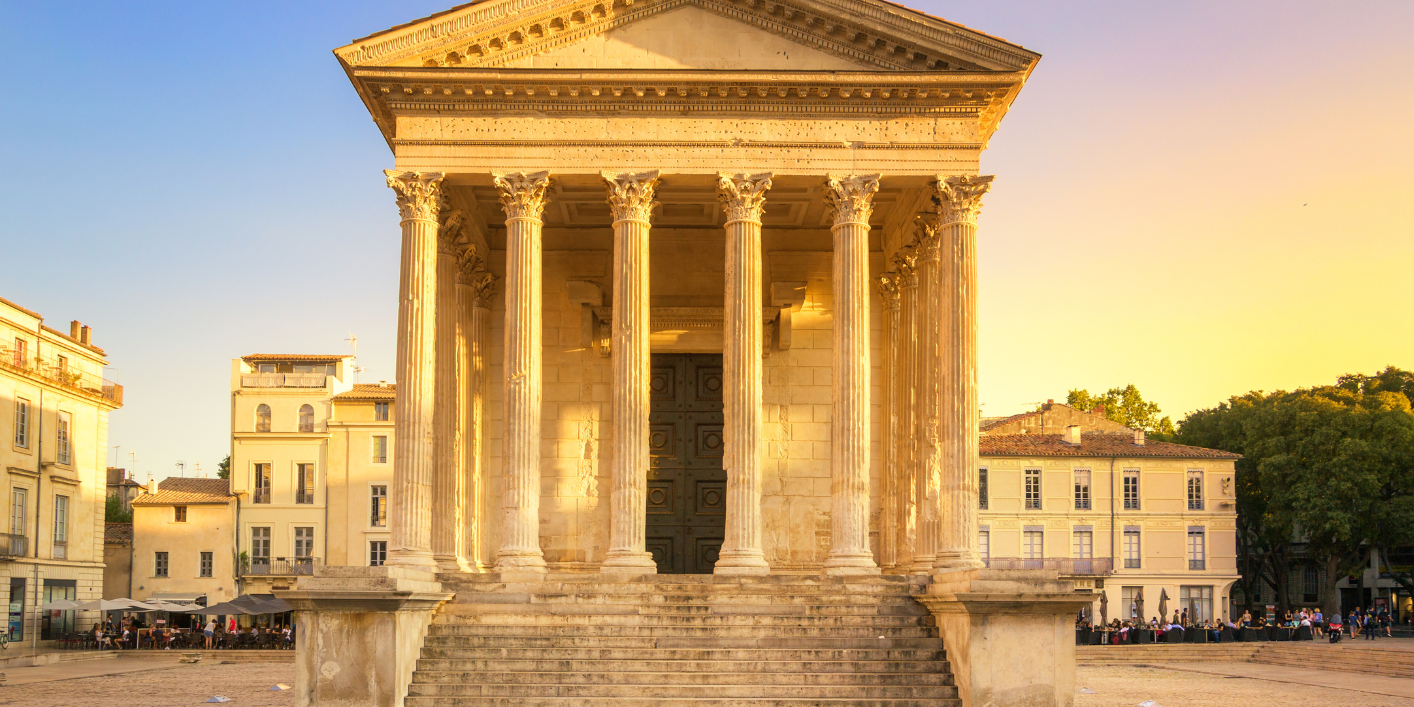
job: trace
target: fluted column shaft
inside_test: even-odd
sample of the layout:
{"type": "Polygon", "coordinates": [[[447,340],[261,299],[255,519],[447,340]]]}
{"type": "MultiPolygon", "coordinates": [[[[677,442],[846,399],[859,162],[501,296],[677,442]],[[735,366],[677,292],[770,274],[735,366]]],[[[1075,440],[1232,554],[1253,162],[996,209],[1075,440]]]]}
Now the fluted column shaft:
{"type": "Polygon", "coordinates": [[[864,176],[829,177],[827,195],[834,209],[832,282],[834,307],[833,330],[834,357],[832,396],[833,401],[831,462],[832,478],[831,549],[824,565],[826,575],[879,574],[869,543],[869,511],[870,373],[868,255],[869,218],[872,212],[872,197],[879,189],[879,175],[864,176]]]}
{"type": "Polygon", "coordinates": [[[899,359],[895,405],[899,406],[898,428],[894,440],[899,470],[898,483],[900,502],[895,520],[900,534],[896,571],[908,572],[913,563],[917,524],[917,504],[915,498],[917,471],[917,445],[916,433],[918,397],[917,364],[920,352],[917,333],[918,309],[918,282],[916,268],[916,250],[912,244],[903,247],[893,260],[899,279],[899,359]]]}
{"type": "Polygon", "coordinates": [[[540,456],[542,392],[542,300],[541,243],[542,214],[549,182],[548,172],[529,173],[493,174],[506,218],[505,336],[504,353],[504,468],[501,542],[497,557],[496,570],[545,572],[546,566],[539,542],[540,456]]]}
{"type": "Polygon", "coordinates": [[[457,327],[459,312],[456,289],[460,245],[456,242],[460,229],[460,213],[443,212],[438,241],[436,297],[436,355],[434,438],[434,475],[432,487],[432,512],[431,547],[439,572],[468,571],[463,551],[464,495],[464,479],[461,473],[460,431],[457,419],[457,391],[460,386],[457,374],[457,327]]]}
{"type": "Polygon", "coordinates": [[[613,416],[609,548],[600,570],[608,572],[656,573],[656,563],[645,549],[646,495],[649,464],[650,366],[650,298],[649,247],[650,219],[658,175],[657,171],[639,174],[603,175],[614,220],[611,374],[611,412],[613,416]]]}
{"type": "Polygon", "coordinates": [[[918,263],[918,334],[920,355],[917,362],[918,400],[916,426],[913,433],[917,442],[918,456],[915,496],[917,500],[917,528],[912,572],[926,574],[931,573],[941,532],[943,453],[943,443],[940,437],[940,409],[939,394],[942,375],[942,361],[938,323],[944,319],[939,298],[941,290],[937,222],[921,221],[916,224],[918,263]]]}
{"type": "Polygon", "coordinates": [[[766,192],[771,186],[771,174],[719,174],[718,196],[726,215],[725,236],[726,240],[723,365],[724,413],[724,466],[727,473],[726,524],[723,544],[713,573],[768,575],[769,567],[762,548],[761,489],[761,458],[763,374],[762,289],[761,217],[766,192]]]}
{"type": "Polygon", "coordinates": [[[486,351],[490,314],[489,307],[494,281],[490,274],[480,269],[480,258],[464,258],[458,277],[457,292],[458,313],[456,330],[457,366],[456,406],[464,512],[461,530],[463,555],[470,570],[484,571],[481,524],[484,520],[484,464],[486,351]]]}
{"type": "Polygon", "coordinates": [[[402,235],[396,368],[398,393],[394,424],[395,447],[393,488],[390,497],[390,548],[386,563],[431,570],[437,567],[431,552],[431,487],[434,471],[434,399],[437,290],[437,239],[442,173],[420,173],[385,170],[388,186],[396,192],[401,218],[402,235]]]}
{"type": "Polygon", "coordinates": [[[944,336],[946,386],[942,390],[941,405],[947,452],[944,480],[944,502],[947,508],[934,567],[939,570],[973,569],[982,566],[978,549],[978,521],[979,415],[977,389],[977,303],[976,222],[983,196],[990,188],[993,176],[941,178],[938,183],[939,220],[945,245],[943,303],[946,307],[944,336]]]}
{"type": "Polygon", "coordinates": [[[899,484],[897,448],[894,438],[898,430],[898,411],[896,403],[899,350],[898,328],[899,322],[898,273],[890,271],[876,279],[883,307],[882,357],[881,406],[882,411],[880,429],[881,476],[880,543],[880,567],[893,569],[897,564],[901,529],[893,522],[897,515],[897,508],[901,502],[899,484]]]}

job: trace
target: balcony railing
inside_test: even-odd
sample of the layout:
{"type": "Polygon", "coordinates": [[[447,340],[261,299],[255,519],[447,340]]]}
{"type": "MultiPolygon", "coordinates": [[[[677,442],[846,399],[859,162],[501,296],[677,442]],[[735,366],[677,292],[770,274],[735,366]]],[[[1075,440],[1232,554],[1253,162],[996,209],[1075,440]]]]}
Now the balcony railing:
{"type": "Polygon", "coordinates": [[[0,557],[7,557],[11,558],[28,556],[28,538],[23,535],[0,533],[0,557]]]}
{"type": "Polygon", "coordinates": [[[57,359],[51,359],[30,354],[18,355],[10,346],[0,345],[0,368],[41,378],[66,388],[88,395],[107,399],[121,406],[123,399],[123,387],[94,374],[84,372],[69,364],[61,365],[57,359]]]}
{"type": "Polygon", "coordinates": [[[281,557],[271,558],[255,557],[250,559],[250,565],[243,574],[247,576],[307,576],[312,575],[315,567],[322,565],[322,559],[317,557],[299,558],[287,558],[281,557]]]}
{"type": "Polygon", "coordinates": [[[992,557],[982,560],[989,569],[1057,570],[1061,575],[1106,575],[1112,572],[1113,566],[1111,558],[1090,558],[1086,559],[1066,558],[1046,558],[1036,559],[992,557]]]}
{"type": "Polygon", "coordinates": [[[1205,559],[1190,559],[1188,562],[1188,566],[1189,570],[1205,570],[1205,559]]]}
{"type": "Polygon", "coordinates": [[[271,503],[271,492],[269,488],[256,488],[252,495],[252,502],[258,504],[267,504],[271,503]]]}
{"type": "Polygon", "coordinates": [[[254,374],[241,374],[241,387],[246,388],[321,388],[326,386],[328,375],[323,373],[258,373],[254,374]]]}
{"type": "Polygon", "coordinates": [[[52,559],[62,560],[67,559],[67,543],[64,541],[55,541],[52,550],[52,559]]]}

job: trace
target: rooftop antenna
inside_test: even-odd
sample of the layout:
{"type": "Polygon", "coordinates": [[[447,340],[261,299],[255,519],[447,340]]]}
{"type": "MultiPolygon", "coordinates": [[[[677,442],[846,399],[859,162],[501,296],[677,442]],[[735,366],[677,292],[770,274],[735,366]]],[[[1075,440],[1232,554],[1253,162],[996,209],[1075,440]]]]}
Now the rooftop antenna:
{"type": "Polygon", "coordinates": [[[349,342],[353,349],[353,364],[351,368],[355,378],[354,384],[359,384],[359,374],[367,369],[357,366],[357,337],[351,332],[350,336],[344,340],[349,342]]]}
{"type": "Polygon", "coordinates": [[[186,462],[183,460],[178,460],[175,464],[179,472],[179,476],[185,477],[186,466],[186,462]]]}
{"type": "MultiPolygon", "coordinates": [[[[136,452],[130,452],[129,454],[132,465],[132,476],[135,481],[137,466],[136,452]]],[[[149,477],[150,479],[150,472],[149,477]]]]}
{"type": "Polygon", "coordinates": [[[114,464],[120,463],[121,455],[120,448],[121,450],[121,445],[115,445],[110,449],[114,450],[114,457],[113,455],[114,464]]]}
{"type": "Polygon", "coordinates": [[[193,462],[193,469],[198,478],[205,478],[202,472],[199,462],[193,462]]]}

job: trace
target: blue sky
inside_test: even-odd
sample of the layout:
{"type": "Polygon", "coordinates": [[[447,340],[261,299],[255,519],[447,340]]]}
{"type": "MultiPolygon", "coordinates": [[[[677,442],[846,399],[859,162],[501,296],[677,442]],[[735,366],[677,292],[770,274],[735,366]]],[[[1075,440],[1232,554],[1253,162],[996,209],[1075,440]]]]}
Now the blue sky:
{"type": "MultiPolygon", "coordinates": [[[[1038,50],[1045,57],[984,156],[984,171],[999,176],[982,218],[982,397],[986,414],[1006,414],[1078,386],[1096,390],[1133,382],[1175,417],[1247,390],[1309,385],[1391,364],[1414,368],[1408,270],[1414,259],[1414,59],[1408,49],[1414,2],[932,2],[916,7],[1038,50]]],[[[340,353],[357,333],[364,382],[393,378],[398,216],[380,174],[392,158],[330,51],[351,39],[447,8],[451,2],[0,3],[0,54],[9,76],[0,117],[0,253],[5,253],[0,295],[41,313],[58,329],[74,317],[91,325],[127,390],[127,405],[113,416],[110,445],[121,445],[119,464],[165,478],[180,459],[212,470],[228,448],[229,359],[256,351],[340,353]]]]}

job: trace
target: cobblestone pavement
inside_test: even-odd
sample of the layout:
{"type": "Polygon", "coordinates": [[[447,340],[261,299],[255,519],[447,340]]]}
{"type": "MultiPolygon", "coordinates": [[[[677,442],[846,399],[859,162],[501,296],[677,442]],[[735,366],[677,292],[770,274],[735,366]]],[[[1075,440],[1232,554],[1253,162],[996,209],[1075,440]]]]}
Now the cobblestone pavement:
{"type": "MultiPolygon", "coordinates": [[[[1077,666],[1077,688],[1091,688],[1096,694],[1076,694],[1075,707],[1133,707],[1149,699],[1165,707],[1253,707],[1267,705],[1279,705],[1286,707],[1414,707],[1414,699],[1409,699],[1354,691],[1245,678],[1232,678],[1152,668],[1111,666],[1077,666]]],[[[1355,683],[1362,679],[1360,674],[1344,673],[1355,683]]]]}
{"type": "Polygon", "coordinates": [[[295,668],[292,663],[196,664],[177,664],[168,669],[153,669],[109,675],[0,686],[0,705],[7,707],[113,707],[117,705],[136,707],[170,707],[199,705],[214,695],[223,695],[232,699],[231,707],[290,707],[295,704],[293,691],[269,691],[270,687],[278,683],[293,685],[295,668]]]}

